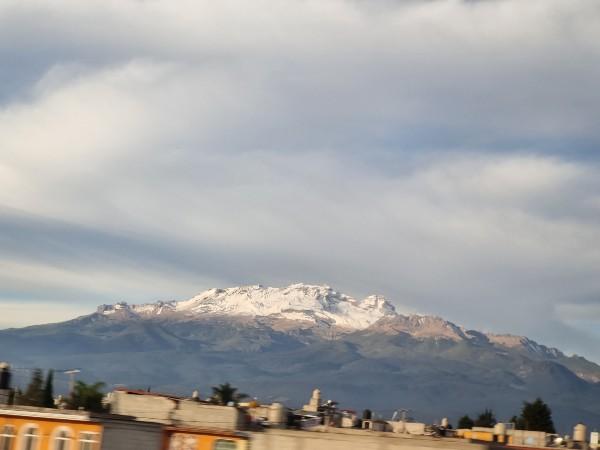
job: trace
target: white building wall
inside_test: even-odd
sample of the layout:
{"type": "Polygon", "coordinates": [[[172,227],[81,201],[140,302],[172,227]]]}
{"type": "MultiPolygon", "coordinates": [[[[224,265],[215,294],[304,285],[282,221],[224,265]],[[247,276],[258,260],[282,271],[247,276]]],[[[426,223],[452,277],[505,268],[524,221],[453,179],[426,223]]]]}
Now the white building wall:
{"type": "Polygon", "coordinates": [[[243,412],[235,407],[213,405],[202,403],[192,400],[176,400],[159,396],[134,394],[121,391],[115,391],[111,399],[111,413],[116,414],[132,416],[139,420],[154,422],[165,424],[194,427],[215,428],[227,430],[240,430],[245,428],[245,420],[243,412]]]}
{"type": "Polygon", "coordinates": [[[172,411],[176,408],[176,402],[168,398],[157,396],[131,394],[121,391],[114,391],[112,395],[110,406],[110,410],[112,414],[116,414],[132,416],[140,420],[144,420],[166,424],[170,424],[172,411]]]}
{"type": "Polygon", "coordinates": [[[433,450],[437,449],[450,450],[489,450],[489,445],[470,443],[460,439],[452,439],[446,438],[442,440],[425,437],[398,434],[387,432],[376,432],[365,430],[354,430],[330,429],[330,431],[269,430],[265,432],[252,433],[251,444],[251,450],[433,450]]]}
{"type": "Polygon", "coordinates": [[[244,419],[244,415],[238,408],[234,407],[204,404],[189,400],[179,402],[178,408],[172,412],[173,424],[185,426],[215,428],[229,430],[242,430],[245,426],[244,419]]]}

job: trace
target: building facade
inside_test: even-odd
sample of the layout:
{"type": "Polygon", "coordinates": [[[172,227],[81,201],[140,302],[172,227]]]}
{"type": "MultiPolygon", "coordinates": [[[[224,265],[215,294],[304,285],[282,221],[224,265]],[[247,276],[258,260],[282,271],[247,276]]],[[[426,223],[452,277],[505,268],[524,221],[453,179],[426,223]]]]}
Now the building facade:
{"type": "Polygon", "coordinates": [[[134,417],[110,414],[97,414],[81,411],[58,410],[28,407],[0,407],[0,450],[248,450],[248,436],[242,432],[231,430],[173,426],[154,422],[136,420],[134,417]]]}
{"type": "Polygon", "coordinates": [[[18,408],[0,408],[0,450],[101,450],[100,446],[102,434],[102,426],[100,422],[91,418],[88,413],[76,411],[61,411],[22,407],[18,408]]]}

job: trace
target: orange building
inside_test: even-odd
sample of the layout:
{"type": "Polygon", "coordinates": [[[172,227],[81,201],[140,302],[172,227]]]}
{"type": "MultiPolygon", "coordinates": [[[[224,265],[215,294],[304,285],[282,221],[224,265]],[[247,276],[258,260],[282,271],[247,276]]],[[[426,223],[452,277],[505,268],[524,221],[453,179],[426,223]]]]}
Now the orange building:
{"type": "Polygon", "coordinates": [[[239,432],[229,432],[221,430],[198,429],[192,428],[170,427],[165,427],[164,450],[247,450],[249,439],[246,434],[239,432]]]}
{"type": "Polygon", "coordinates": [[[170,426],[163,424],[137,420],[130,416],[106,414],[97,414],[84,411],[61,410],[18,406],[0,407],[0,450],[248,450],[248,435],[241,432],[213,429],[187,428],[170,426]]]}
{"type": "Polygon", "coordinates": [[[92,419],[89,413],[78,411],[62,411],[40,408],[13,407],[0,410],[0,450],[100,450],[102,431],[102,424],[97,420],[92,419]]]}

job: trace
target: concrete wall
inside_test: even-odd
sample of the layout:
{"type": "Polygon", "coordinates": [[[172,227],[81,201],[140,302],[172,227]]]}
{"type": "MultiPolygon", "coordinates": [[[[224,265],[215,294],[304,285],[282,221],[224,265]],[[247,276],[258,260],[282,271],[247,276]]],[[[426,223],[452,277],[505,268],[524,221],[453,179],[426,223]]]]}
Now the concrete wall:
{"type": "Polygon", "coordinates": [[[121,391],[114,391],[112,395],[110,406],[110,410],[112,414],[116,414],[132,416],[138,419],[167,424],[171,424],[171,416],[172,412],[177,406],[176,401],[168,398],[157,396],[131,394],[121,391]]]}
{"type": "Polygon", "coordinates": [[[591,432],[590,435],[590,446],[595,449],[599,447],[600,441],[600,433],[598,432],[591,432]]]}
{"type": "Polygon", "coordinates": [[[244,429],[245,425],[244,415],[238,408],[232,407],[206,404],[191,400],[173,399],[161,396],[142,394],[134,394],[122,391],[115,391],[111,399],[111,413],[116,414],[132,416],[139,420],[147,421],[165,424],[195,427],[215,428],[229,430],[239,430],[244,429]]]}
{"type": "Polygon", "coordinates": [[[270,430],[263,432],[252,433],[251,450],[430,450],[434,449],[457,450],[489,450],[489,446],[481,444],[473,444],[460,439],[436,439],[425,437],[409,436],[386,432],[379,433],[371,431],[342,429],[330,429],[326,431],[305,431],[283,430],[270,430]]]}
{"type": "Polygon", "coordinates": [[[418,435],[425,435],[425,424],[423,423],[412,422],[396,421],[388,421],[388,426],[385,431],[390,431],[396,433],[404,433],[418,435]]]}
{"type": "Polygon", "coordinates": [[[509,434],[509,445],[521,446],[538,447],[544,447],[549,443],[549,439],[547,434],[543,432],[534,431],[518,430],[512,430],[509,434]]]}
{"type": "Polygon", "coordinates": [[[342,416],[341,423],[341,427],[347,428],[351,428],[356,426],[358,423],[358,418],[355,416],[342,416]]]}
{"type": "Polygon", "coordinates": [[[103,419],[103,430],[101,450],[161,450],[163,441],[162,425],[131,421],[106,419],[103,419]]]}
{"type": "Polygon", "coordinates": [[[204,404],[189,400],[179,401],[179,407],[172,413],[173,423],[177,425],[196,427],[204,427],[231,430],[242,430],[245,426],[244,414],[238,409],[234,407],[204,404]]]}

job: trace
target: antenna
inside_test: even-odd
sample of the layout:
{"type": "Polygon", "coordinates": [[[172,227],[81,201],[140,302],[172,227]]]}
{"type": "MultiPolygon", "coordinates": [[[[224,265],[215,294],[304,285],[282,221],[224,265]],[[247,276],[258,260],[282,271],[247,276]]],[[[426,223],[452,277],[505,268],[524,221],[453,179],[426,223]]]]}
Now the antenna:
{"type": "Polygon", "coordinates": [[[399,409],[395,410],[393,415],[392,417],[392,421],[395,421],[398,417],[399,413],[400,413],[402,422],[406,422],[406,416],[409,410],[407,409],[399,409]]]}

